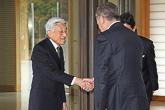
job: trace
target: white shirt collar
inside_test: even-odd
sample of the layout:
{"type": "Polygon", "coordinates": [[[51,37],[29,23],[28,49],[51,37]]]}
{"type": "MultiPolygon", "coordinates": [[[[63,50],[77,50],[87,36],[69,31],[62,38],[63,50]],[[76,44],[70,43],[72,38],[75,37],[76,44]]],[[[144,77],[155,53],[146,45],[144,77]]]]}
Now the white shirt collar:
{"type": "Polygon", "coordinates": [[[57,52],[57,48],[58,46],[53,40],[49,39],[53,45],[57,52]]]}
{"type": "Polygon", "coordinates": [[[118,22],[119,22],[121,21],[116,21],[114,22],[107,28],[110,29],[110,27],[114,24],[118,22]]]}

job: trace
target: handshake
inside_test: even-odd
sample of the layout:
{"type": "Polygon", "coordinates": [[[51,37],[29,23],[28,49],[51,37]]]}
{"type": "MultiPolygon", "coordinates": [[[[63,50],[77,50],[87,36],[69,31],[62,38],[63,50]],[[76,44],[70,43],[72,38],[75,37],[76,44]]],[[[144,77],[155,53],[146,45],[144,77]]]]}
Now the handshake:
{"type": "Polygon", "coordinates": [[[73,83],[81,87],[81,89],[82,89],[88,92],[93,90],[94,88],[94,79],[92,78],[76,78],[75,83],[73,83]]]}

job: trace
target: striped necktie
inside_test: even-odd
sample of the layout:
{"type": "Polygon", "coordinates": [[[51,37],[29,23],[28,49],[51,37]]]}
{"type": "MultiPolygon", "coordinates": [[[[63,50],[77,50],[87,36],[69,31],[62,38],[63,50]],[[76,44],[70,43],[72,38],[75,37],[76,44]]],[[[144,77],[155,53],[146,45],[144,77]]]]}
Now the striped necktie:
{"type": "Polygon", "coordinates": [[[60,59],[60,46],[57,47],[57,52],[60,59]]]}

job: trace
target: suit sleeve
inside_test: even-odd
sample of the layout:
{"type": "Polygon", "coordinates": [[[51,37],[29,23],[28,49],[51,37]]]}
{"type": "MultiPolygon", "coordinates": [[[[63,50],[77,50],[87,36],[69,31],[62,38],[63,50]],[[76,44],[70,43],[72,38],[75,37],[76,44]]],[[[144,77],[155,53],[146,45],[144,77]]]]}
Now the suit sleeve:
{"type": "Polygon", "coordinates": [[[159,88],[158,84],[158,80],[157,69],[155,59],[155,54],[153,42],[151,42],[151,43],[148,50],[147,55],[147,63],[148,69],[152,84],[153,90],[157,90],[159,88]]]}
{"type": "MultiPolygon", "coordinates": [[[[73,76],[70,75],[65,73],[64,72],[59,70],[57,67],[53,66],[51,62],[49,57],[50,57],[47,51],[39,45],[37,45],[36,47],[35,45],[32,55],[32,62],[33,66],[34,66],[38,69],[37,71],[41,71],[37,73],[40,74],[41,74],[49,79],[53,81],[55,81],[65,84],[69,86],[71,86],[71,83],[73,79],[73,76]]],[[[36,70],[33,70],[34,72],[34,74],[36,70]]]]}
{"type": "Polygon", "coordinates": [[[67,102],[66,101],[65,89],[63,85],[63,87],[63,102],[67,102]]]}
{"type": "Polygon", "coordinates": [[[95,49],[94,66],[94,75],[95,93],[94,91],[95,95],[95,102],[96,110],[102,110],[108,107],[107,106],[108,98],[107,100],[108,94],[108,75],[107,73],[109,69],[109,62],[111,53],[110,51],[111,47],[104,35],[99,35],[96,40],[95,49]]]}

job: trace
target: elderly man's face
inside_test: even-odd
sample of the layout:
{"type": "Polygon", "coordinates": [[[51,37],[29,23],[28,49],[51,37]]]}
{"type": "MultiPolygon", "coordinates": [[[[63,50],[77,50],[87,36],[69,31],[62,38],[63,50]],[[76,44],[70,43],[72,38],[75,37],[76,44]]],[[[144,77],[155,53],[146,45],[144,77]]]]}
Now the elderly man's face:
{"type": "Polygon", "coordinates": [[[67,37],[67,31],[66,24],[62,23],[57,23],[56,28],[55,26],[54,32],[52,32],[50,31],[51,34],[49,34],[50,39],[51,39],[58,45],[64,45],[66,41],[67,37]]]}

